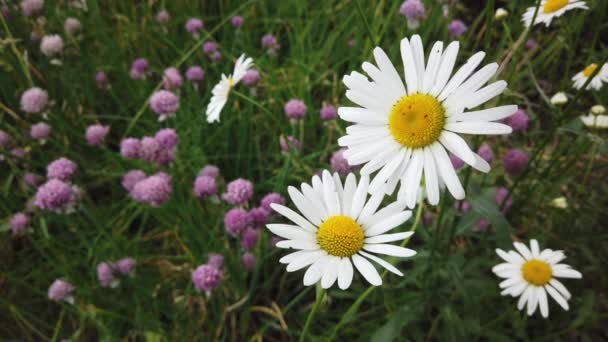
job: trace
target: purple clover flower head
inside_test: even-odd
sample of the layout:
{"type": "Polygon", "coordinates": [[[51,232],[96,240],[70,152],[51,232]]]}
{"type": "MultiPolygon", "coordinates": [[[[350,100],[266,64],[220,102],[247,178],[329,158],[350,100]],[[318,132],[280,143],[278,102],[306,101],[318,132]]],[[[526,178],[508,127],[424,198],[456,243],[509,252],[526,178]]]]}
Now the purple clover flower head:
{"type": "Polygon", "coordinates": [[[168,149],[176,147],[179,142],[179,137],[174,129],[170,128],[165,128],[158,131],[155,136],[155,139],[162,148],[168,149]]]}
{"type": "Polygon", "coordinates": [[[43,122],[39,122],[39,123],[32,125],[30,129],[30,135],[32,139],[38,140],[42,142],[47,141],[50,136],[51,132],[51,128],[47,123],[43,122]]]}
{"type": "Polygon", "coordinates": [[[75,173],[77,169],[77,165],[72,161],[66,158],[60,158],[50,163],[47,167],[47,179],[57,179],[63,181],[69,181],[75,173]]]}
{"type": "Polygon", "coordinates": [[[335,107],[331,105],[326,105],[321,108],[320,113],[320,117],[321,119],[326,121],[331,120],[333,120],[337,118],[337,112],[335,107]]]}
{"type": "Polygon", "coordinates": [[[203,52],[208,55],[210,55],[218,51],[218,46],[216,42],[212,41],[206,41],[203,45],[203,52]]]}
{"type": "Polygon", "coordinates": [[[218,189],[215,178],[208,176],[197,176],[193,186],[193,190],[196,197],[209,197],[217,194],[218,189]]]}
{"type": "Polygon", "coordinates": [[[99,282],[102,287],[110,287],[114,288],[118,285],[118,281],[115,277],[113,273],[113,268],[111,264],[107,262],[102,262],[97,265],[96,269],[97,277],[99,282]]]}
{"type": "Polygon", "coordinates": [[[260,79],[260,75],[258,70],[254,68],[249,68],[245,74],[242,79],[243,84],[248,87],[252,87],[256,86],[260,79]]]}
{"type": "Polygon", "coordinates": [[[419,0],[405,0],[401,5],[399,10],[401,14],[409,19],[420,20],[425,14],[425,8],[423,3],[419,0]]]}
{"type": "Polygon", "coordinates": [[[270,33],[266,33],[261,39],[261,44],[263,48],[267,49],[267,52],[272,55],[276,54],[277,50],[281,47],[279,45],[276,37],[270,33]]]}
{"type": "Polygon", "coordinates": [[[265,226],[267,222],[271,212],[266,209],[265,208],[260,206],[261,207],[256,207],[251,209],[249,212],[250,219],[253,226],[257,228],[261,228],[265,226]]]}
{"type": "Polygon", "coordinates": [[[40,45],[40,49],[42,53],[46,56],[50,57],[55,56],[62,53],[64,47],[64,43],[62,37],[56,34],[52,34],[54,35],[49,35],[43,36],[40,45]]]}
{"type": "Polygon", "coordinates": [[[243,255],[242,260],[244,266],[247,271],[253,271],[255,268],[256,261],[255,257],[252,253],[248,252],[243,255]]]}
{"type": "Polygon", "coordinates": [[[76,36],[82,29],[82,25],[80,21],[78,19],[74,18],[67,18],[64,23],[64,30],[67,35],[72,36],[76,36]]]}
{"type": "Polygon", "coordinates": [[[26,152],[24,148],[16,147],[17,148],[13,148],[10,152],[11,155],[16,158],[21,159],[25,157],[26,152]]]}
{"type": "Polygon", "coordinates": [[[156,18],[157,22],[161,24],[162,25],[167,25],[171,18],[169,13],[166,9],[162,9],[157,13],[156,18]]]}
{"type": "Polygon", "coordinates": [[[127,257],[119,260],[115,263],[114,267],[121,275],[126,276],[133,276],[135,272],[135,270],[137,263],[135,259],[131,257],[127,257]]]}
{"type": "Polygon", "coordinates": [[[232,205],[243,205],[247,204],[252,197],[254,192],[254,188],[253,183],[244,179],[240,178],[228,183],[226,191],[222,196],[223,200],[232,205]]]}
{"type": "Polygon", "coordinates": [[[242,25],[244,21],[244,19],[242,16],[238,15],[231,17],[231,24],[232,24],[234,28],[239,29],[242,25]]]}
{"type": "Polygon", "coordinates": [[[150,205],[154,207],[159,207],[166,203],[169,199],[172,191],[171,176],[161,172],[144,179],[136,183],[131,192],[131,196],[138,202],[150,205]]]}
{"type": "Polygon", "coordinates": [[[224,260],[224,259],[223,255],[215,253],[208,253],[208,259],[207,264],[212,267],[216,268],[217,270],[221,270],[223,266],[224,260]]]}
{"type": "Polygon", "coordinates": [[[100,145],[104,143],[106,137],[110,130],[110,126],[106,126],[98,124],[87,127],[85,134],[86,139],[88,144],[94,146],[100,145]]]}
{"type": "Polygon", "coordinates": [[[28,186],[28,187],[35,188],[41,183],[42,179],[40,176],[30,172],[27,172],[24,176],[23,180],[24,184],[28,186]]]}
{"type": "Polygon", "coordinates": [[[481,232],[485,232],[489,229],[490,223],[487,219],[483,218],[479,220],[477,226],[477,231],[481,232]]]}
{"type": "Polygon", "coordinates": [[[73,206],[76,199],[76,194],[74,194],[74,190],[71,185],[58,179],[51,179],[39,187],[35,196],[34,205],[43,210],[61,211],[69,209],[73,206]]]}
{"type": "Polygon", "coordinates": [[[18,212],[11,217],[10,222],[10,226],[12,233],[13,236],[19,236],[23,235],[26,231],[30,223],[30,218],[27,214],[20,212],[18,212]]]}
{"type": "Polygon", "coordinates": [[[97,87],[102,89],[107,87],[108,85],[108,79],[107,74],[102,70],[100,70],[96,72],[95,76],[95,80],[97,87]]]}
{"type": "Polygon", "coordinates": [[[192,34],[196,34],[198,36],[199,31],[201,31],[204,27],[204,22],[201,20],[197,18],[192,18],[188,19],[185,25],[185,27],[186,31],[192,34]]]}
{"type": "Polygon", "coordinates": [[[178,111],[179,107],[179,97],[173,93],[167,90],[159,90],[152,95],[150,99],[150,107],[152,111],[159,115],[159,121],[162,121],[168,117],[174,114],[178,111]]]}
{"type": "Polygon", "coordinates": [[[467,200],[463,200],[461,201],[455,201],[454,203],[454,207],[456,210],[460,210],[462,214],[467,214],[471,209],[471,205],[467,200]]]}
{"type": "Polygon", "coordinates": [[[504,200],[503,212],[506,213],[511,207],[513,203],[513,200],[509,193],[508,189],[504,187],[497,187],[496,189],[495,200],[496,205],[500,208],[504,200]]]}
{"type": "Polygon", "coordinates": [[[529,124],[530,119],[527,113],[523,110],[519,109],[512,115],[505,120],[507,124],[512,127],[514,133],[521,132],[523,133],[527,131],[529,124]]]}
{"type": "Polygon", "coordinates": [[[157,162],[157,160],[162,148],[159,143],[155,138],[146,136],[141,139],[141,146],[139,156],[141,159],[147,162],[153,163],[157,162]]]}
{"type": "Polygon", "coordinates": [[[175,67],[171,67],[166,69],[165,70],[163,74],[163,86],[166,90],[177,89],[181,87],[183,83],[183,80],[179,70],[175,67]]]}
{"type": "Polygon", "coordinates": [[[281,149],[282,153],[287,154],[291,152],[292,151],[299,151],[301,148],[301,144],[299,140],[293,136],[288,136],[286,137],[282,135],[279,138],[279,142],[281,149]]]}
{"type": "Polygon", "coordinates": [[[135,80],[139,80],[145,78],[146,73],[149,66],[147,59],[143,58],[137,58],[132,64],[131,66],[130,77],[135,80]]]}
{"type": "Polygon", "coordinates": [[[139,170],[130,170],[123,176],[122,181],[122,186],[130,193],[138,182],[146,178],[147,177],[145,173],[143,171],[139,170]]]}
{"type": "Polygon", "coordinates": [[[213,178],[217,178],[220,174],[220,171],[218,167],[214,165],[209,164],[207,165],[206,165],[199,171],[198,176],[208,176],[213,178]]]}
{"type": "Polygon", "coordinates": [[[13,141],[12,137],[9,134],[2,130],[0,130],[0,149],[6,149],[10,147],[12,145],[13,141]]]}
{"type": "Polygon", "coordinates": [[[43,9],[44,5],[44,1],[42,0],[23,0],[20,5],[21,7],[22,12],[24,16],[29,17],[35,16],[41,13],[43,9]]]}
{"type": "Polygon", "coordinates": [[[516,149],[510,149],[505,155],[503,159],[504,168],[509,175],[513,176],[517,176],[521,174],[525,169],[527,165],[528,161],[528,154],[522,150],[516,149]]]}
{"type": "Polygon", "coordinates": [[[526,49],[530,50],[534,50],[538,48],[538,44],[536,40],[532,38],[529,38],[526,42],[526,46],[525,44],[526,49]]]}
{"type": "Polygon", "coordinates": [[[221,60],[222,59],[222,55],[220,51],[215,51],[209,56],[210,58],[213,62],[217,62],[221,60]]]}
{"type": "Polygon", "coordinates": [[[468,28],[464,22],[460,20],[456,19],[458,20],[453,20],[448,26],[448,30],[450,35],[455,38],[457,38],[461,36],[466,32],[468,28]]]}
{"type": "Polygon", "coordinates": [[[53,301],[59,302],[61,301],[65,301],[69,303],[73,303],[74,301],[73,297],[73,293],[75,289],[73,285],[63,279],[56,279],[51,285],[48,290],[48,298],[53,301]]]}
{"type": "Polygon", "coordinates": [[[234,208],[225,213],[224,219],[224,224],[226,232],[233,237],[237,236],[251,224],[250,217],[246,210],[241,208],[234,208]]]}
{"type": "Polygon", "coordinates": [[[219,284],[221,280],[221,272],[216,268],[207,264],[203,264],[198,267],[193,271],[191,275],[192,281],[196,290],[201,291],[209,292],[216,288],[219,284]]]}
{"type": "Polygon", "coordinates": [[[347,160],[344,156],[345,148],[343,148],[338,150],[333,153],[330,159],[330,163],[332,171],[336,172],[342,176],[346,175],[354,170],[354,167],[349,164],[347,160]]]}
{"type": "Polygon", "coordinates": [[[123,157],[127,159],[136,159],[140,157],[141,143],[140,139],[132,138],[126,138],[121,141],[120,148],[120,152],[123,157]]]}
{"type": "Polygon", "coordinates": [[[20,100],[21,108],[24,112],[29,113],[40,113],[44,111],[49,101],[48,93],[44,90],[38,87],[32,87],[23,93],[20,100]]]}
{"type": "Polygon", "coordinates": [[[455,170],[458,170],[464,167],[464,161],[457,156],[451,153],[450,152],[449,157],[453,166],[455,170]]]}
{"type": "Polygon", "coordinates": [[[495,158],[494,152],[493,151],[491,147],[488,143],[483,143],[479,148],[477,153],[478,153],[480,157],[490,164],[492,163],[495,158]]]}
{"type": "Polygon", "coordinates": [[[261,207],[268,211],[268,213],[273,213],[273,211],[271,207],[271,204],[275,203],[277,204],[284,205],[286,202],[285,198],[280,194],[275,192],[271,192],[273,193],[269,193],[263,197],[260,203],[261,207]]]}
{"type": "Polygon", "coordinates": [[[306,113],[307,107],[303,101],[299,99],[290,99],[284,106],[284,110],[288,118],[296,120],[298,119],[302,119],[306,113]]]}
{"type": "Polygon", "coordinates": [[[192,82],[202,82],[204,79],[205,74],[203,69],[199,66],[193,66],[189,68],[188,68],[186,72],[186,78],[192,82]]]}
{"type": "Polygon", "coordinates": [[[240,243],[242,248],[248,251],[253,250],[257,244],[258,241],[260,236],[260,230],[249,227],[245,229],[242,233],[240,237],[241,238],[240,243]]]}

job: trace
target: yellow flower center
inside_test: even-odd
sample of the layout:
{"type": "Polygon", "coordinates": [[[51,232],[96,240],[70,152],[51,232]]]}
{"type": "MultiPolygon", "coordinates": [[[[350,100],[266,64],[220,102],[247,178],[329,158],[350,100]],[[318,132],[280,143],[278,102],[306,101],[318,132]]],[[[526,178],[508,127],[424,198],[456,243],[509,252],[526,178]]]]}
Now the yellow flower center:
{"type": "Polygon", "coordinates": [[[337,215],[331,217],[321,224],[317,233],[317,240],[321,248],[331,255],[342,257],[350,257],[363,248],[364,235],[363,230],[357,222],[348,216],[337,215]]]}
{"type": "Polygon", "coordinates": [[[552,13],[562,8],[568,4],[569,0],[548,0],[545,4],[543,8],[543,12],[546,13],[552,13]]]}
{"type": "Polygon", "coordinates": [[[427,146],[437,141],[444,127],[445,121],[445,110],[438,100],[434,97],[430,95],[418,93],[403,97],[394,105],[389,117],[389,128],[391,133],[395,140],[405,147],[414,148],[419,148],[427,146]]]}
{"type": "Polygon", "coordinates": [[[526,262],[522,267],[523,278],[529,283],[538,286],[542,286],[548,283],[552,278],[552,270],[550,266],[547,262],[540,260],[534,259],[526,262]]]}
{"type": "Polygon", "coordinates": [[[598,66],[597,64],[593,63],[586,67],[583,71],[583,75],[588,78],[589,77],[590,77],[597,68],[598,66]]]}
{"type": "Polygon", "coordinates": [[[230,78],[229,76],[228,81],[229,88],[232,88],[234,84],[233,78],[231,76],[230,78]]]}

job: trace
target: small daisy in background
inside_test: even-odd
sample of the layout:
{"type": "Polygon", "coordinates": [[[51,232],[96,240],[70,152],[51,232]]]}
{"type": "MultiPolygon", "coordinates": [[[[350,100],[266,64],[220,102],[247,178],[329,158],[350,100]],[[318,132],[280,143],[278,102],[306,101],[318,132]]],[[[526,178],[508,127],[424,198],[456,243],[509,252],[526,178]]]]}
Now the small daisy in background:
{"type": "MultiPolygon", "coordinates": [[[[534,24],[544,23],[546,27],[549,27],[553,19],[561,16],[566,12],[573,9],[588,9],[585,1],[573,0],[542,0],[536,16],[534,24]]],[[[536,6],[528,7],[528,8],[522,16],[522,20],[526,27],[530,27],[536,10],[536,6]]]]}
{"type": "Polygon", "coordinates": [[[422,41],[419,35],[415,35],[409,40],[405,37],[401,42],[401,52],[405,75],[405,85],[385,52],[377,46],[373,52],[377,66],[365,61],[362,67],[371,79],[356,71],[344,76],[343,81],[347,87],[346,96],[357,107],[340,107],[337,114],[344,120],[354,124],[346,128],[347,135],[338,139],[338,145],[348,148],[343,154],[351,165],[362,165],[361,175],[369,175],[379,170],[369,186],[370,194],[380,190],[392,195],[398,182],[402,183],[397,197],[412,208],[416,205],[422,182],[424,181],[428,202],[433,205],[439,204],[440,190],[445,184],[454,198],[460,200],[465,197],[465,191],[450,161],[448,151],[476,169],[485,173],[489,172],[491,166],[470,148],[467,143],[459,134],[491,135],[508,134],[512,132],[512,127],[498,121],[508,117],[517,111],[517,105],[507,105],[474,111],[465,111],[479,106],[499,95],[506,89],[507,83],[501,80],[483,87],[494,75],[498,68],[498,63],[491,63],[474,72],[485,56],[484,52],[475,53],[457,72],[452,75],[459,49],[459,42],[451,42],[444,51],[443,42],[436,42],[433,46],[426,65],[422,41]]]}
{"type": "Polygon", "coordinates": [[[606,110],[604,106],[600,105],[596,105],[591,108],[590,114],[579,117],[585,126],[593,128],[608,128],[608,115],[605,115],[606,110]]]}
{"type": "Polygon", "coordinates": [[[248,71],[253,65],[253,59],[243,54],[236,61],[233,73],[227,76],[222,74],[220,82],[213,87],[212,92],[212,96],[206,110],[207,121],[210,123],[218,121],[219,122],[221,112],[227,101],[231,89],[238,84],[248,71]]]}
{"type": "Polygon", "coordinates": [[[537,308],[540,308],[541,315],[545,318],[549,317],[548,294],[565,310],[569,309],[568,301],[572,296],[566,288],[557,278],[573,278],[578,279],[582,278],[582,274],[568,265],[559,263],[566,258],[564,252],[548,249],[540,250],[537,240],[531,239],[529,248],[521,242],[514,242],[514,246],[517,252],[512,250],[507,252],[500,249],[496,249],[497,254],[506,262],[495,266],[491,269],[498,277],[506,279],[498,285],[504,290],[500,294],[519,298],[517,306],[521,311],[527,303],[527,312],[529,316],[533,315],[537,308]]]}
{"type": "MultiPolygon", "coordinates": [[[[595,72],[598,67],[597,63],[592,63],[583,70],[576,74],[572,79],[573,83],[573,87],[580,90],[587,81],[591,75],[595,72]]],[[[604,82],[608,82],[608,64],[604,64],[601,68],[599,72],[593,77],[585,89],[588,90],[598,90],[602,87],[604,82]]]]}
{"type": "Polygon", "coordinates": [[[355,267],[371,285],[378,286],[382,284],[382,279],[370,259],[392,273],[402,276],[401,272],[391,264],[372,254],[380,254],[399,257],[411,257],[417,253],[413,250],[387,243],[411,238],[413,231],[388,234],[384,234],[400,226],[412,216],[410,211],[405,210],[404,202],[394,202],[379,210],[384,194],[379,192],[374,194],[368,199],[369,177],[363,176],[358,183],[353,173],[347,175],[344,185],[336,172],[333,176],[325,169],[320,177],[315,175],[312,179],[312,186],[303,182],[300,190],[292,186],[287,189],[295,206],[302,215],[280,204],[271,204],[272,209],[287,218],[295,224],[268,224],[267,228],[275,234],[285,239],[277,243],[276,247],[299,250],[281,258],[280,262],[287,265],[287,271],[292,272],[308,267],[304,275],[303,282],[305,286],[310,286],[320,281],[323,288],[328,289],[337,281],[340,289],[344,290],[349,288],[352,282],[355,267]]]}

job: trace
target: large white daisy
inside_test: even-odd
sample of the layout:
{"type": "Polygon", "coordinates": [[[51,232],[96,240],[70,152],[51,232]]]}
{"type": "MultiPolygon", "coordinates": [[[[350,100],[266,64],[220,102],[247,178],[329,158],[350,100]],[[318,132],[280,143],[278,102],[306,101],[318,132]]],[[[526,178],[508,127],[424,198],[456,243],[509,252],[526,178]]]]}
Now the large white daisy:
{"type": "Polygon", "coordinates": [[[421,37],[415,34],[410,41],[406,37],[401,42],[401,52],[405,75],[405,86],[395,68],[383,50],[378,47],[373,50],[377,66],[364,61],[362,67],[372,80],[355,71],[344,77],[343,82],[348,88],[345,97],[361,107],[342,107],[337,111],[341,118],[355,124],[347,128],[347,135],[338,139],[339,145],[347,147],[344,156],[351,165],[365,164],[360,171],[364,176],[379,171],[370,185],[370,192],[381,191],[391,194],[400,180],[399,200],[405,200],[410,209],[415,206],[423,174],[428,202],[434,205],[439,202],[440,188],[444,183],[455,198],[464,199],[465,192],[451,163],[446,149],[480,171],[489,172],[490,165],[471,150],[463,138],[456,134],[507,134],[512,132],[510,127],[497,121],[513,114],[518,109],[514,104],[470,112],[464,110],[479,106],[503,92],[507,85],[505,81],[498,81],[481,88],[496,73],[498,66],[495,62],[473,72],[485,56],[483,52],[476,53],[450,78],[455,64],[459,48],[459,42],[451,42],[444,51],[442,42],[434,43],[426,65],[421,37]]]}
{"type": "Polygon", "coordinates": [[[344,185],[336,172],[332,175],[325,169],[321,178],[317,176],[312,177],[312,186],[303,182],[300,190],[290,185],[288,192],[294,204],[302,215],[282,205],[272,203],[272,208],[295,224],[268,224],[267,228],[276,235],[286,239],[277,243],[277,247],[298,249],[280,259],[281,263],[287,264],[287,271],[292,272],[308,267],[303,278],[304,285],[308,286],[321,281],[322,288],[330,288],[337,280],[339,288],[346,289],[350,286],[353,276],[353,265],[371,285],[377,286],[382,284],[382,280],[378,272],[369,259],[393,273],[402,276],[401,272],[388,262],[374,255],[379,254],[401,257],[409,257],[415,255],[416,251],[387,243],[409,238],[414,232],[384,234],[399,226],[411,217],[411,212],[405,210],[405,203],[395,202],[378,211],[384,193],[375,193],[367,201],[369,178],[364,175],[358,183],[355,177],[352,173],[347,176],[344,185]]]}
{"type": "MultiPolygon", "coordinates": [[[[574,0],[543,0],[538,11],[534,24],[545,23],[546,27],[550,25],[553,19],[561,16],[566,12],[573,9],[588,9],[588,8],[584,1],[574,0]]],[[[522,16],[522,20],[525,26],[527,27],[531,26],[532,21],[536,7],[529,7],[522,16]]]]}
{"type": "MultiPolygon", "coordinates": [[[[576,74],[572,79],[574,88],[578,89],[582,88],[589,78],[597,68],[599,66],[595,63],[592,63],[583,70],[576,74]]],[[[592,89],[597,90],[601,89],[603,82],[608,82],[608,64],[604,64],[601,68],[599,72],[593,77],[585,89],[588,90],[592,89]]]]}
{"type": "Polygon", "coordinates": [[[206,110],[207,121],[211,123],[219,120],[220,114],[223,108],[226,103],[231,89],[239,83],[246,73],[253,65],[253,59],[242,54],[236,61],[233,74],[227,76],[222,73],[220,82],[213,87],[212,92],[212,96],[206,110]]]}
{"type": "Polygon", "coordinates": [[[500,278],[506,278],[499,285],[503,290],[500,295],[510,295],[514,297],[520,297],[517,306],[521,311],[527,303],[527,314],[531,316],[538,306],[543,317],[548,317],[549,311],[547,293],[565,310],[569,309],[568,301],[571,295],[564,285],[557,278],[582,278],[581,273],[573,269],[568,265],[559,263],[566,257],[562,251],[554,251],[550,249],[540,250],[538,242],[532,238],[529,249],[524,243],[517,242],[513,243],[517,251],[506,252],[500,249],[496,249],[497,254],[506,261],[493,267],[492,271],[500,278]]]}

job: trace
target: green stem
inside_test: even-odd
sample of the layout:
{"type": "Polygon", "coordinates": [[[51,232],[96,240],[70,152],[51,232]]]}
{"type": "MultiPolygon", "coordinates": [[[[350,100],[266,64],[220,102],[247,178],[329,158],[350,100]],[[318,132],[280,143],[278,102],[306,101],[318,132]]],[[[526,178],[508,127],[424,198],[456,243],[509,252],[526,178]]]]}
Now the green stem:
{"type": "Polygon", "coordinates": [[[598,147],[598,142],[594,140],[590,154],[590,159],[587,166],[584,176],[582,184],[584,186],[587,182],[589,176],[591,172],[594,162],[595,161],[598,147]]]}
{"type": "MultiPolygon", "coordinates": [[[[373,286],[370,286],[363,292],[347,310],[342,316],[339,322],[335,326],[329,339],[327,340],[331,341],[335,340],[335,338],[341,327],[350,321],[352,317],[357,311],[359,307],[363,302],[373,291],[377,287],[373,286]]],[[[415,232],[419,224],[422,214],[424,206],[424,202],[422,200],[418,205],[415,220],[410,230],[410,231],[415,232]]],[[[405,247],[409,243],[410,239],[408,238],[402,242],[401,247],[405,247]]],[[[386,269],[381,275],[381,278],[384,278],[388,272],[386,269]]]]}
{"type": "Polygon", "coordinates": [[[370,26],[364,13],[359,0],[355,0],[355,5],[356,3],[357,10],[363,22],[371,41],[374,46],[378,46],[378,44],[370,26]]]}
{"type": "Polygon", "coordinates": [[[316,296],[316,300],[306,320],[304,327],[300,336],[299,341],[302,342],[306,340],[306,337],[311,324],[313,319],[315,316],[325,295],[325,290],[320,287],[317,288],[316,296]]]}

